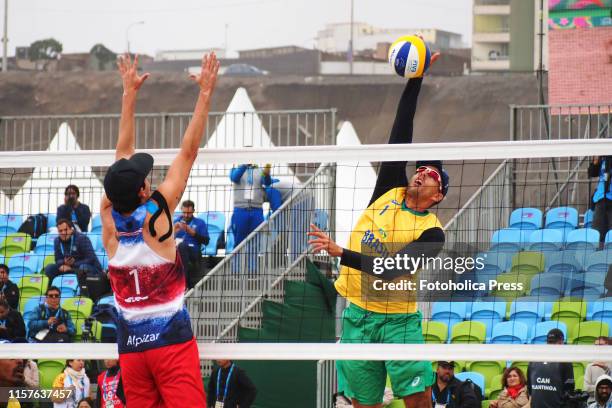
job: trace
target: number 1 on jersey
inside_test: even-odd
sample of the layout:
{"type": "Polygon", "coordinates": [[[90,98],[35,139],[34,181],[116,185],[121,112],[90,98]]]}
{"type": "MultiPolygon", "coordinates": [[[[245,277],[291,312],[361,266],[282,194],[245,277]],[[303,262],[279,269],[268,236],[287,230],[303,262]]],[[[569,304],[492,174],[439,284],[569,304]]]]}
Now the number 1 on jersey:
{"type": "Polygon", "coordinates": [[[134,275],[135,285],[136,295],[140,295],[140,290],[138,276],[138,270],[136,269],[134,269],[129,272],[129,275],[134,275]]]}

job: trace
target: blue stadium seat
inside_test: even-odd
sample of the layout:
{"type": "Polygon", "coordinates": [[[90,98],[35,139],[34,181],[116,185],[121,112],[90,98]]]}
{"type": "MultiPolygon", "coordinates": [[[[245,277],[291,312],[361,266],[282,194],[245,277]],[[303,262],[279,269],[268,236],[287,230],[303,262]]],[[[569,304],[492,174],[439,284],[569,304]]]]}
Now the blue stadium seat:
{"type": "Polygon", "coordinates": [[[491,240],[491,244],[490,251],[505,252],[516,252],[521,250],[523,246],[523,240],[521,230],[517,229],[501,229],[494,232],[491,240]]]}
{"type": "Polygon", "coordinates": [[[592,302],[592,308],[588,311],[587,316],[587,320],[594,321],[600,321],[606,323],[612,328],[612,298],[605,298],[603,299],[599,299],[596,301],[592,302]]]}
{"type": "MultiPolygon", "coordinates": [[[[35,296],[28,299],[25,303],[23,307],[22,313],[23,319],[29,321],[36,317],[36,310],[39,305],[44,303],[46,298],[45,296],[35,296]]],[[[27,323],[26,326],[27,328],[27,323]]]]}
{"type": "Polygon", "coordinates": [[[512,263],[512,258],[514,253],[503,252],[499,251],[487,251],[487,252],[478,254],[477,257],[483,258],[484,268],[476,272],[479,273],[483,273],[487,275],[493,275],[495,276],[499,274],[507,271],[511,269],[512,263]]]}
{"type": "Polygon", "coordinates": [[[564,293],[566,283],[566,279],[562,274],[552,273],[542,273],[534,276],[531,281],[530,290],[530,296],[534,297],[543,298],[549,301],[552,301],[557,298],[562,296],[564,293]]]}
{"type": "Polygon", "coordinates": [[[558,328],[563,332],[566,343],[568,338],[567,333],[567,327],[565,323],[561,321],[552,320],[548,321],[540,322],[536,324],[532,331],[530,343],[535,344],[546,344],[546,341],[548,332],[554,328],[558,328]]]}
{"type": "Polygon", "coordinates": [[[79,292],[79,286],[77,276],[76,274],[63,274],[55,277],[50,285],[60,288],[62,298],[66,298],[78,296],[79,292]]]}
{"type": "Polygon", "coordinates": [[[101,251],[104,249],[103,246],[102,237],[101,233],[97,233],[91,232],[86,234],[92,244],[92,246],[95,252],[101,251]]]}
{"type": "Polygon", "coordinates": [[[486,325],[486,336],[487,342],[491,337],[493,326],[499,322],[504,320],[506,313],[506,302],[504,301],[493,302],[481,301],[477,301],[468,306],[466,319],[481,322],[486,325]]]}
{"type": "Polygon", "coordinates": [[[529,239],[530,244],[529,246],[529,250],[547,252],[558,251],[562,248],[563,244],[563,233],[556,229],[540,229],[542,230],[537,230],[531,233],[529,239]]]}
{"type": "Polygon", "coordinates": [[[571,229],[575,229],[578,224],[578,212],[575,208],[571,207],[557,207],[549,210],[546,215],[546,219],[545,228],[571,229]]]}
{"type": "Polygon", "coordinates": [[[54,255],[54,241],[58,234],[44,233],[37,239],[35,248],[33,249],[34,253],[45,256],[54,255]]]}
{"type": "Polygon", "coordinates": [[[465,381],[469,378],[474,384],[478,385],[481,389],[483,394],[482,396],[484,399],[485,387],[485,379],[483,375],[479,373],[466,371],[467,372],[456,373],[455,376],[457,378],[461,381],[465,381]]]}
{"type": "Polygon", "coordinates": [[[91,220],[91,233],[96,234],[102,234],[102,222],[100,214],[94,214],[91,220]]]}
{"type": "Polygon", "coordinates": [[[3,237],[13,233],[17,232],[23,221],[23,216],[19,214],[11,213],[6,214],[0,214],[0,237],[3,237]]]}
{"type": "Polygon", "coordinates": [[[524,323],[517,321],[508,321],[497,323],[493,328],[490,344],[524,344],[528,342],[529,327],[524,323]]]}
{"type": "Polygon", "coordinates": [[[605,236],[604,247],[605,249],[609,249],[612,248],[612,230],[611,230],[607,232],[605,236]]]}
{"type": "Polygon", "coordinates": [[[606,274],[599,271],[596,272],[588,272],[581,274],[574,275],[570,281],[566,292],[566,296],[583,298],[588,300],[600,298],[606,291],[604,284],[606,274]]]}
{"type": "Polygon", "coordinates": [[[445,323],[449,328],[448,338],[450,338],[451,330],[453,325],[464,320],[467,314],[468,302],[446,301],[440,301],[433,304],[431,315],[431,320],[445,323]]]}
{"type": "Polygon", "coordinates": [[[19,253],[12,256],[8,262],[8,265],[11,277],[18,275],[34,274],[39,273],[42,268],[42,257],[41,257],[34,253],[26,252],[28,253],[19,253]]]}
{"type": "Polygon", "coordinates": [[[566,277],[569,277],[574,274],[582,272],[582,265],[575,257],[575,252],[566,250],[563,250],[555,253],[546,253],[545,266],[545,273],[559,273],[566,277]]]}
{"type": "Polygon", "coordinates": [[[198,218],[203,219],[206,223],[210,239],[209,243],[202,248],[202,254],[214,256],[217,252],[218,241],[224,232],[226,220],[224,212],[211,211],[198,214],[198,218]]]}
{"type": "Polygon", "coordinates": [[[510,228],[527,229],[527,230],[540,229],[542,226],[542,211],[536,208],[518,208],[511,213],[510,220],[509,224],[510,228]]]}
{"type": "Polygon", "coordinates": [[[104,271],[108,270],[108,262],[109,260],[107,255],[103,248],[102,250],[98,251],[95,252],[97,258],[104,271]]]}
{"type": "Polygon", "coordinates": [[[96,304],[99,305],[103,305],[108,304],[114,306],[115,306],[115,299],[113,295],[109,295],[107,296],[106,296],[99,298],[96,304]]]}
{"type": "Polygon", "coordinates": [[[57,215],[54,211],[53,213],[49,213],[45,214],[47,218],[47,231],[48,231],[52,228],[56,228],[57,226],[57,215]]]}
{"type": "Polygon", "coordinates": [[[588,228],[580,228],[582,229],[571,230],[568,234],[566,238],[566,244],[565,246],[567,250],[581,251],[588,250],[594,250],[598,249],[599,245],[599,241],[600,235],[598,231],[594,229],[588,228]]]}
{"type": "Polygon", "coordinates": [[[516,300],[517,301],[512,302],[509,314],[509,320],[525,323],[529,327],[533,326],[544,319],[546,315],[546,303],[552,310],[552,302],[545,302],[533,297],[524,297],[516,300]]]}
{"type": "Polygon", "coordinates": [[[592,228],[592,226],[594,211],[590,209],[586,211],[584,215],[584,228],[592,228]]]}
{"type": "Polygon", "coordinates": [[[583,268],[585,272],[596,272],[607,273],[610,264],[612,264],[612,251],[603,250],[601,251],[597,251],[587,258],[584,263],[583,268]]]}

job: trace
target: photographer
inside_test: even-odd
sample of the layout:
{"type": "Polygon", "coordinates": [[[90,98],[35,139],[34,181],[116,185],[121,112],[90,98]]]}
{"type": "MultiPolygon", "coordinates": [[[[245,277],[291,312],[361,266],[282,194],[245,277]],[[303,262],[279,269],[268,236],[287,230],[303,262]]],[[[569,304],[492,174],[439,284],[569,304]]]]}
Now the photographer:
{"type": "Polygon", "coordinates": [[[592,227],[600,232],[600,242],[604,242],[606,233],[612,228],[612,193],[610,187],[612,164],[612,157],[608,156],[603,157],[594,157],[588,168],[588,176],[592,178],[598,177],[597,187],[593,196],[592,200],[594,207],[594,213],[592,227]]]}
{"type": "Polygon", "coordinates": [[[90,209],[87,205],[80,202],[79,199],[80,194],[79,189],[76,185],[68,185],[65,189],[64,200],[64,204],[59,206],[57,209],[57,219],[66,219],[71,220],[79,232],[86,232],[91,218],[91,213],[90,209]]]}
{"type": "Polygon", "coordinates": [[[595,401],[588,405],[588,408],[612,408],[612,402],[610,397],[612,389],[612,378],[607,375],[602,375],[596,380],[595,393],[595,401]]]}

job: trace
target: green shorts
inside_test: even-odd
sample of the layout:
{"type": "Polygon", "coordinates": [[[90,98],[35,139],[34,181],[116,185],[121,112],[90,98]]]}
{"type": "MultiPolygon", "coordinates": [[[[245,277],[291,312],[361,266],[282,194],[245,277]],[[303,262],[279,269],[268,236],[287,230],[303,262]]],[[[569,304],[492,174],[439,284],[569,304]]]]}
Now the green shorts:
{"type": "MultiPolygon", "coordinates": [[[[374,405],[382,402],[387,376],[389,376],[394,395],[401,398],[423,391],[433,384],[434,378],[431,361],[404,361],[390,360],[382,361],[342,360],[337,362],[338,380],[339,390],[347,397],[356,399],[360,403],[366,405],[374,405]]],[[[384,343],[407,344],[423,344],[422,327],[422,312],[407,314],[384,314],[367,311],[355,305],[351,304],[343,313],[342,322],[343,326],[341,343],[384,343]]]]}

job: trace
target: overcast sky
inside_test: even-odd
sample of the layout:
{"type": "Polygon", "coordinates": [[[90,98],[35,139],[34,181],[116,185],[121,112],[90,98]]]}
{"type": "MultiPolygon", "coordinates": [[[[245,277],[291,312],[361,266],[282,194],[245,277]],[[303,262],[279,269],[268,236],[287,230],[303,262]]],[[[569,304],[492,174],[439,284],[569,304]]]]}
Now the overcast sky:
{"type": "MultiPolygon", "coordinates": [[[[194,49],[223,46],[225,42],[225,26],[228,25],[228,43],[231,51],[272,46],[295,45],[312,48],[316,34],[326,23],[350,21],[350,0],[106,0],[9,0],[9,55],[14,55],[15,46],[26,46],[39,39],[53,37],[63,44],[64,52],[88,52],[95,43],[102,43],[115,52],[123,52],[126,48],[126,29],[131,23],[142,21],[146,23],[130,28],[131,51],[153,55],[159,49],[194,49]]],[[[463,34],[465,43],[471,43],[471,16],[472,0],[355,0],[355,20],[386,28],[438,28],[463,34]]]]}

